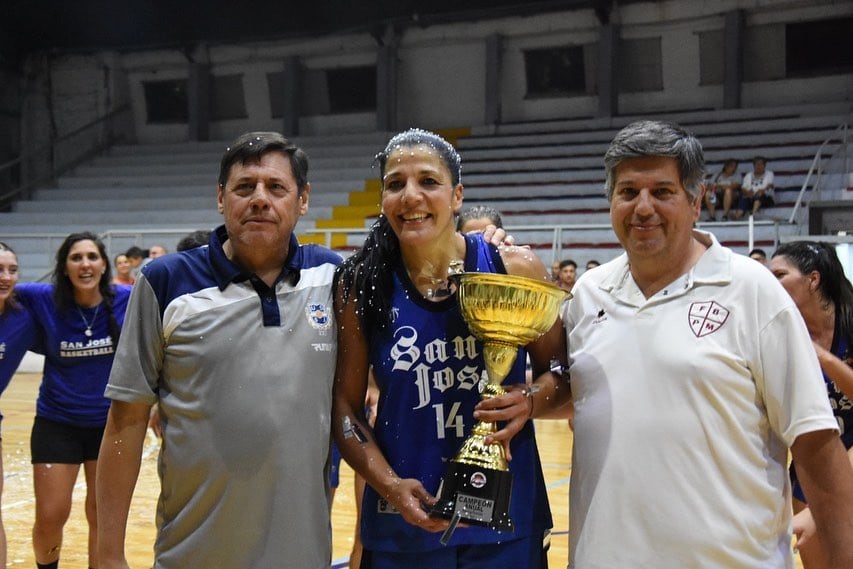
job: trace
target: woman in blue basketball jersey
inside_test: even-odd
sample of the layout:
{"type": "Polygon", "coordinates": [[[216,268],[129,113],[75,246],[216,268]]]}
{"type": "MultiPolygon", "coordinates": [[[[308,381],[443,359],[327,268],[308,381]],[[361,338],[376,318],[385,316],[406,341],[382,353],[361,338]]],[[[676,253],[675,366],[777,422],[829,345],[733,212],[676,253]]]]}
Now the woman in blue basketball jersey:
{"type": "MultiPolygon", "coordinates": [[[[36,339],[37,328],[29,313],[17,301],[15,295],[15,287],[18,280],[18,260],[14,251],[4,243],[0,242],[0,394],[5,390],[27,350],[31,348],[36,339]]],[[[6,567],[6,536],[1,517],[0,518],[0,567],[6,567]]],[[[0,452],[0,496],[3,489],[3,473],[2,452],[0,452]]]]}
{"type": "Polygon", "coordinates": [[[336,277],[336,306],[339,342],[332,427],[343,457],[367,482],[362,511],[361,536],[365,551],[361,567],[391,568],[446,567],[542,567],[546,558],[543,544],[552,524],[531,418],[554,413],[568,401],[569,390],[560,377],[549,371],[551,360],[565,360],[565,340],[560,323],[527,347],[539,391],[530,390],[524,383],[524,351],[505,381],[506,394],[481,403],[477,385],[483,371],[482,345],[473,338],[459,311],[454,286],[446,279],[452,263],[464,262],[464,271],[509,273],[549,281],[546,269],[537,257],[524,248],[491,246],[480,234],[464,235],[456,231],[455,217],[462,203],[460,156],[451,145],[435,133],[414,129],[397,134],[377,157],[382,177],[382,212],[361,249],[344,262],[336,277]],[[445,547],[440,541],[440,532],[448,527],[448,521],[429,516],[442,475],[471,430],[475,419],[502,422],[494,438],[505,444],[514,480],[510,513],[515,531],[502,533],[485,527],[459,527],[445,547]],[[371,368],[380,392],[375,427],[368,426],[363,405],[371,368]]]}
{"type": "MultiPolygon", "coordinates": [[[[794,241],[780,245],[774,253],[770,263],[771,270],[791,296],[803,317],[818,356],[833,411],[839,426],[839,435],[853,463],[853,284],[846,278],[843,267],[832,245],[822,242],[794,241]]],[[[816,534],[808,503],[792,466],[791,471],[795,531],[799,536],[798,549],[805,569],[821,569],[829,566],[827,555],[821,546],[820,533],[816,534]]]]}
{"type": "Polygon", "coordinates": [[[111,285],[111,269],[104,245],[96,235],[85,232],[68,235],[57,251],[52,284],[30,283],[18,285],[19,297],[41,329],[45,358],[44,374],[36,405],[36,416],[31,437],[31,445],[36,511],[33,533],[33,547],[38,567],[58,567],[64,525],[70,513],[73,489],[82,463],[87,483],[86,514],[89,525],[89,567],[95,567],[97,519],[95,501],[95,476],[98,452],[110,402],[103,395],[108,378],[131,287],[111,285]]]}

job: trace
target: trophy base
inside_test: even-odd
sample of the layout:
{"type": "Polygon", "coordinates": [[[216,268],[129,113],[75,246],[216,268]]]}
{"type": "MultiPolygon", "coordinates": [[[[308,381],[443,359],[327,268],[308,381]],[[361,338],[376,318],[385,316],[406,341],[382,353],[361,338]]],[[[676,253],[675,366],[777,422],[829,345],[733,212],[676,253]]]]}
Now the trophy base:
{"type": "Polygon", "coordinates": [[[509,512],[512,484],[512,472],[485,468],[474,465],[451,461],[438,492],[438,500],[430,512],[430,516],[460,521],[467,524],[486,527],[498,531],[513,532],[513,525],[509,512]]]}

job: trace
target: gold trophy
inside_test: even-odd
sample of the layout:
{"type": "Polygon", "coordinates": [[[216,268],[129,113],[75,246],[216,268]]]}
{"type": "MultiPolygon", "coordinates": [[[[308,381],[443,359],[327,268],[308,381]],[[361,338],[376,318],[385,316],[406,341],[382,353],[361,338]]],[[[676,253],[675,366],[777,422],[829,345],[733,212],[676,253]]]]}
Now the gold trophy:
{"type": "MultiPolygon", "coordinates": [[[[488,380],[483,386],[481,397],[485,399],[501,395],[507,392],[501,385],[514,364],[519,346],[525,346],[549,330],[556,319],[562,302],[571,297],[569,293],[545,281],[503,274],[469,272],[449,276],[457,285],[460,310],[471,332],[484,344],[483,353],[488,380]]],[[[441,539],[442,544],[447,543],[459,522],[488,527],[500,531],[512,531],[513,527],[509,514],[512,480],[503,446],[499,443],[485,444],[485,437],[496,432],[496,423],[479,421],[450,464],[438,490],[438,501],[431,511],[430,515],[452,520],[441,539]]]]}

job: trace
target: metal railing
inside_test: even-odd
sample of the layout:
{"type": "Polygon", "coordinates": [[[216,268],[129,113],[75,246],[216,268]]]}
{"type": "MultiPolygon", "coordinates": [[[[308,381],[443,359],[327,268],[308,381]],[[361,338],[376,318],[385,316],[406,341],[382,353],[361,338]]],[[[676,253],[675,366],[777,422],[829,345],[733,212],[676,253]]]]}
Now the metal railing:
{"type": "MultiPolygon", "coordinates": [[[[573,241],[586,240],[596,243],[596,247],[603,245],[612,245],[613,250],[619,250],[619,245],[609,223],[596,224],[544,225],[508,225],[505,230],[515,238],[516,244],[532,243],[546,262],[562,259],[565,251],[573,241]],[[591,239],[595,232],[605,233],[591,239]]],[[[187,234],[198,229],[198,227],[183,228],[123,230],[112,230],[99,234],[111,256],[124,252],[131,244],[144,247],[146,243],[161,242],[169,248],[187,234]]],[[[330,229],[307,229],[301,232],[297,226],[298,236],[322,235],[322,244],[331,249],[335,249],[345,256],[361,244],[368,228],[330,229]],[[348,239],[349,246],[333,248],[334,235],[359,236],[359,239],[348,239]]],[[[718,222],[698,222],[697,227],[708,230],[736,227],[743,228],[748,249],[755,247],[755,235],[757,227],[773,227],[772,231],[774,248],[782,241],[780,227],[788,223],[777,220],[755,220],[752,216],[740,221],[718,222]]],[[[50,262],[66,234],[52,233],[6,234],[0,231],[0,241],[9,242],[13,247],[25,240],[41,240],[42,244],[27,249],[37,249],[46,261],[50,262]]],[[[49,272],[30,280],[44,281],[50,278],[49,272]]],[[[28,269],[23,265],[22,270],[28,269]]]]}
{"type": "MultiPolygon", "coordinates": [[[[572,236],[583,232],[598,231],[604,231],[609,235],[607,239],[597,240],[599,244],[612,244],[615,250],[620,247],[609,223],[595,224],[539,225],[516,225],[508,224],[506,228],[507,232],[514,237],[516,244],[522,245],[527,242],[544,243],[542,239],[525,239],[525,235],[551,233],[550,246],[552,261],[562,259],[565,244],[571,242],[572,236]]],[[[697,222],[696,227],[705,230],[728,227],[742,227],[746,233],[747,249],[755,248],[755,236],[757,227],[772,227],[774,249],[781,241],[781,226],[788,224],[783,221],[770,219],[762,220],[757,220],[751,215],[742,220],[721,222],[697,222]]],[[[323,235],[323,244],[328,248],[332,248],[334,235],[366,235],[368,228],[359,229],[314,229],[296,233],[314,235],[323,235]]],[[[540,245],[537,249],[549,249],[540,245]]]]}
{"type": "Polygon", "coordinates": [[[841,155],[843,163],[839,169],[841,174],[845,175],[850,172],[848,160],[848,127],[846,123],[838,126],[830,137],[825,140],[819,147],[813,159],[789,218],[788,223],[794,223],[810,185],[812,192],[820,196],[822,177],[829,164],[841,155]],[[839,145],[825,160],[823,154],[825,149],[834,143],[839,145]],[[841,130],[840,143],[837,134],[841,130]]]}
{"type": "MultiPolygon", "coordinates": [[[[126,138],[132,127],[132,119],[129,105],[123,105],[109,113],[60,136],[46,144],[25,150],[16,158],[0,165],[0,183],[10,188],[0,194],[0,208],[4,208],[17,199],[28,199],[35,188],[45,184],[93,157],[113,144],[126,138]]],[[[4,188],[0,184],[0,192],[4,188]]]]}

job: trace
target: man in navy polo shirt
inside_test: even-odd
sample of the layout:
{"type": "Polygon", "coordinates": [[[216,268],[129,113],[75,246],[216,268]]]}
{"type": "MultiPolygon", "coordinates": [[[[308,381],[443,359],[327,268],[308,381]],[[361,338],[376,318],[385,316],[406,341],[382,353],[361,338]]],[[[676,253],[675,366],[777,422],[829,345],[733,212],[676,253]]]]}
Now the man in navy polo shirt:
{"type": "Polygon", "coordinates": [[[332,307],[332,275],[341,258],[321,246],[299,245],[292,231],[308,207],[307,155],[278,133],[254,132],[238,137],[221,159],[217,204],[225,223],[211,234],[209,245],[156,259],[143,269],[133,292],[106,394],[112,401],[98,468],[99,554],[100,568],[125,567],[124,542],[129,506],[138,474],[150,408],[158,403],[163,435],[159,469],[162,486],[158,509],[154,568],[231,567],[319,569],[330,565],[331,544],[327,478],[332,381],[335,363],[336,336],[332,307]]]}

